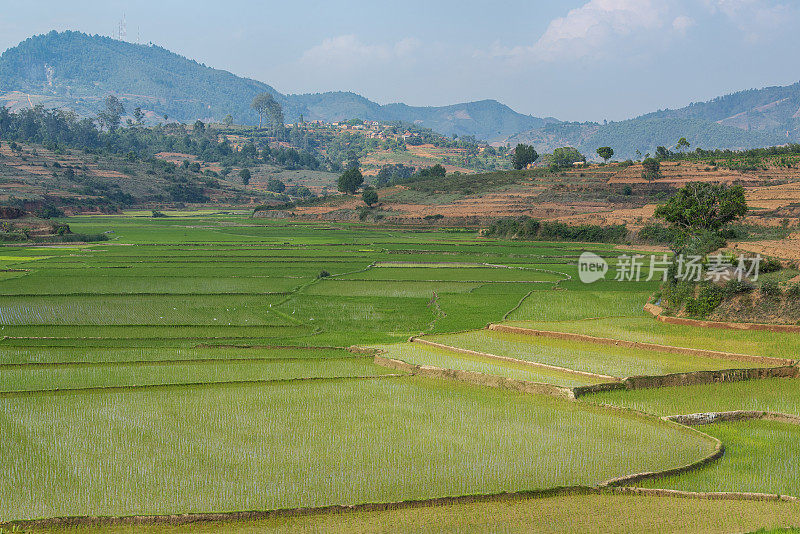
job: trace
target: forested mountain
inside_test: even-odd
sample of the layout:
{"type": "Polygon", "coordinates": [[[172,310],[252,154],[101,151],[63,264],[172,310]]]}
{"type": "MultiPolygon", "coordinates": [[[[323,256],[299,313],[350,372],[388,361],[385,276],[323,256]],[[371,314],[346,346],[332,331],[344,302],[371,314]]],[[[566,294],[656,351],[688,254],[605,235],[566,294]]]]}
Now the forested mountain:
{"type": "Polygon", "coordinates": [[[675,110],[661,110],[629,120],[605,124],[591,123],[560,123],[550,124],[509,137],[506,142],[513,144],[517,142],[533,143],[537,150],[546,152],[558,147],[568,145],[577,147],[586,154],[593,155],[598,146],[613,146],[618,157],[635,157],[637,149],[641,154],[652,153],[657,146],[673,147],[680,137],[686,137],[693,147],[708,149],[744,149],[800,142],[800,83],[787,86],[744,91],[720,97],[707,102],[697,103],[675,110]]]}
{"type": "Polygon", "coordinates": [[[747,90],[716,98],[707,102],[693,103],[686,107],[675,110],[665,110],[652,113],[642,117],[647,119],[677,118],[701,119],[752,131],[777,132],[788,136],[793,139],[798,139],[800,124],[800,82],[792,85],[747,90]]]}
{"type": "Polygon", "coordinates": [[[591,123],[556,123],[511,136],[504,141],[512,145],[519,143],[532,144],[539,152],[552,152],[556,147],[573,146],[589,157],[596,158],[595,152],[598,147],[609,146],[615,149],[615,159],[638,158],[648,153],[654,154],[657,146],[673,148],[681,137],[685,137],[691,145],[691,149],[699,147],[706,149],[745,149],[779,145],[788,143],[786,134],[773,131],[749,131],[707,120],[694,118],[661,118],[646,116],[629,120],[605,124],[591,123]]]}
{"type": "Polygon", "coordinates": [[[141,106],[152,120],[167,117],[184,122],[221,120],[229,113],[238,124],[256,124],[259,118],[250,108],[251,99],[258,93],[269,92],[282,104],[287,122],[293,122],[301,115],[307,120],[335,121],[356,118],[384,121],[402,121],[429,128],[446,135],[474,136],[480,139],[509,143],[526,142],[534,144],[539,152],[549,152],[560,146],[574,146],[591,156],[598,146],[613,146],[618,157],[628,158],[654,151],[657,146],[673,147],[680,137],[686,137],[693,147],[742,149],[800,141],[800,84],[739,92],[675,110],[662,110],[633,119],[605,124],[591,123],[567,123],[520,114],[493,99],[441,107],[414,107],[403,104],[380,105],[352,92],[332,92],[296,95],[284,95],[265,83],[236,76],[228,72],[211,68],[154,45],[139,45],[78,32],[51,32],[30,38],[0,55],[0,104],[22,107],[41,102],[50,107],[66,107],[85,115],[94,115],[106,94],[117,93],[130,113],[135,106],[141,106]]]}
{"type": "Polygon", "coordinates": [[[167,116],[178,121],[221,120],[229,113],[237,123],[252,124],[259,122],[257,116],[250,108],[251,99],[260,92],[271,92],[283,107],[287,121],[292,122],[302,114],[305,119],[331,121],[355,118],[386,121],[400,120],[433,129],[443,134],[473,135],[482,139],[498,140],[521,131],[542,126],[548,121],[517,113],[506,106],[491,100],[441,107],[413,107],[402,104],[380,105],[354,93],[337,92],[297,95],[283,95],[267,84],[208,67],[154,45],[137,45],[109,38],[68,31],[35,36],[4,52],[0,58],[0,91],[6,93],[16,91],[37,95],[47,105],[67,106],[85,114],[98,107],[101,99],[110,92],[118,94],[129,110],[139,105],[153,117],[167,116]]]}

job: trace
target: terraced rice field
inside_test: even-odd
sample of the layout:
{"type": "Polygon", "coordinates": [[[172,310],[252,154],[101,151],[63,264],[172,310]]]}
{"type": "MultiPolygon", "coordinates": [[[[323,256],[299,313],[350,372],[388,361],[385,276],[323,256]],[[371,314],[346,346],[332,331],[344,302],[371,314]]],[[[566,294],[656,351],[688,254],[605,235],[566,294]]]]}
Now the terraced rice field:
{"type": "Polygon", "coordinates": [[[499,360],[476,355],[465,354],[417,343],[406,343],[404,344],[377,346],[379,350],[385,351],[386,357],[416,365],[437,367],[443,369],[453,369],[480,373],[531,382],[552,384],[569,388],[602,383],[608,381],[600,378],[527,365],[523,362],[512,362],[499,360]]]}
{"type": "Polygon", "coordinates": [[[613,476],[689,463],[711,452],[714,443],[697,434],[655,419],[624,415],[547,398],[414,378],[390,378],[253,386],[208,386],[50,394],[6,395],[0,398],[1,430],[5,442],[0,459],[5,468],[0,519],[62,515],[199,512],[204,510],[265,509],[345,503],[380,502],[551,487],[558,484],[595,484],[613,476]],[[574,445],[568,448],[553,446],[568,438],[574,445]]]}
{"type": "Polygon", "coordinates": [[[694,472],[643,482],[642,487],[654,487],[699,492],[734,492],[745,486],[749,491],[766,494],[800,496],[800,480],[797,462],[800,457],[800,425],[766,421],[719,423],[701,426],[701,430],[727,443],[725,456],[719,461],[694,472]]]}
{"type": "Polygon", "coordinates": [[[796,359],[800,357],[800,337],[796,334],[759,331],[729,330],[665,324],[654,320],[642,311],[639,317],[618,317],[598,319],[550,322],[540,321],[509,321],[508,325],[537,329],[575,333],[623,340],[652,343],[682,347],[741,353],[761,356],[796,359]]]}
{"type": "MultiPolygon", "coordinates": [[[[800,511],[794,503],[749,501],[710,501],[671,497],[635,497],[624,495],[572,495],[496,502],[471,503],[373,512],[361,512],[243,521],[186,525],[131,525],[104,526],[103,531],[118,534],[142,533],[147,534],[175,534],[187,532],[249,534],[264,532],[289,533],[307,532],[385,534],[426,534],[432,531],[461,532],[503,532],[510,533],[595,532],[599,523],[603,532],[614,534],[662,534],[666,532],[712,534],[777,528],[775,534],[796,534],[780,528],[788,524],[800,524],[800,511]]],[[[70,527],[47,531],[80,534],[99,531],[91,527],[78,528],[70,527]]]]}
{"type": "MultiPolygon", "coordinates": [[[[63,516],[197,513],[440,498],[599,484],[609,478],[688,465],[714,452],[717,441],[700,431],[660,420],[658,416],[716,410],[760,409],[798,414],[797,381],[788,379],[594,394],[578,402],[408,375],[373,364],[371,353],[346,348],[376,346],[407,362],[576,388],[605,380],[529,364],[541,363],[618,377],[739,367],[753,364],[485,331],[486,323],[502,322],[681,346],[784,357],[800,347],[797,338],[760,332],[697,331],[660,324],[643,315],[640,308],[654,286],[606,283],[585,287],[576,280],[576,260],[587,245],[491,241],[472,234],[249,219],[240,215],[187,214],[161,219],[114,216],[69,219],[74,232],[110,232],[111,241],[87,247],[4,247],[0,259],[0,429],[0,521],[63,516]],[[411,335],[520,360],[504,361],[406,342],[411,335]],[[645,411],[645,415],[600,404],[645,411]]],[[[609,531],[686,531],[688,514],[735,530],[789,525],[799,514],[789,503],[710,502],[604,494],[436,505],[426,508],[185,527],[210,531],[315,530],[352,532],[390,524],[398,533],[436,529],[513,531],[520,524],[553,531],[580,530],[602,513],[609,531]]],[[[765,423],[708,426],[733,452],[704,470],[665,480],[678,489],[798,492],[790,474],[796,463],[795,431],[765,423]],[[743,459],[758,456],[763,460],[749,467],[743,459]]],[[[120,531],[179,532],[180,526],[121,526],[120,531]]],[[[612,260],[616,252],[608,245],[589,247],[612,260]]]]}
{"type": "Polygon", "coordinates": [[[588,402],[608,403],[662,416],[711,412],[746,411],[766,411],[800,416],[800,382],[796,379],[775,378],[770,379],[731,383],[721,383],[675,387],[599,393],[585,399],[588,402]]]}
{"type": "Polygon", "coordinates": [[[633,376],[652,376],[683,372],[760,367],[767,365],[754,362],[709,358],[651,350],[636,349],[591,343],[485,330],[453,334],[428,336],[424,339],[450,346],[576,370],[622,378],[633,376]]]}

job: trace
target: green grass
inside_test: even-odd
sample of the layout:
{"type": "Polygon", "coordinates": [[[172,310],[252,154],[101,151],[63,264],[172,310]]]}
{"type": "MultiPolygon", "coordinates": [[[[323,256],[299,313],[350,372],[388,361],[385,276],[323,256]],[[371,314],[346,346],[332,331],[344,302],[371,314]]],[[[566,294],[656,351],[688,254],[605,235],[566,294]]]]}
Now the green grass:
{"type": "Polygon", "coordinates": [[[713,450],[713,443],[694,433],[664,422],[544,397],[409,377],[247,386],[208,386],[72,393],[11,395],[0,398],[0,465],[0,520],[69,515],[147,514],[279,508],[343,503],[378,502],[551,487],[555,485],[590,484],[627,473],[671,467],[699,459],[713,450]]]}
{"type": "Polygon", "coordinates": [[[486,353],[542,363],[575,370],[619,377],[662,375],[681,372],[757,367],[757,363],[683,355],[651,350],[636,349],[591,343],[485,330],[479,330],[455,334],[430,336],[426,339],[451,346],[486,353]]]}
{"type": "Polygon", "coordinates": [[[800,524],[800,508],[795,503],[747,501],[712,501],[671,497],[648,497],[604,494],[600,495],[575,495],[425,507],[386,511],[301,516],[252,521],[199,523],[187,525],[104,525],[100,527],[80,527],[48,528],[47,532],[79,534],[99,533],[128,534],[136,533],[149,534],[219,533],[234,534],[321,532],[335,534],[427,534],[435,532],[483,533],[496,532],[515,534],[566,532],[602,532],[612,534],[683,534],[689,532],[697,534],[713,534],[750,531],[765,528],[760,534],[792,534],[797,531],[771,530],[800,524]]]}

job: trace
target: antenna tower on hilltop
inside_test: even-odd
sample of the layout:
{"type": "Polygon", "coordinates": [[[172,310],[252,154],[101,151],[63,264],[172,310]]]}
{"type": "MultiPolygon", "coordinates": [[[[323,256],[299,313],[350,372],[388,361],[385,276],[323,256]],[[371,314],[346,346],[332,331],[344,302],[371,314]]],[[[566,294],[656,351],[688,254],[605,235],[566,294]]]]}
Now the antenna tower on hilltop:
{"type": "Polygon", "coordinates": [[[126,17],[123,12],[123,16],[118,25],[118,40],[122,41],[126,40],[127,36],[127,26],[126,17]]]}

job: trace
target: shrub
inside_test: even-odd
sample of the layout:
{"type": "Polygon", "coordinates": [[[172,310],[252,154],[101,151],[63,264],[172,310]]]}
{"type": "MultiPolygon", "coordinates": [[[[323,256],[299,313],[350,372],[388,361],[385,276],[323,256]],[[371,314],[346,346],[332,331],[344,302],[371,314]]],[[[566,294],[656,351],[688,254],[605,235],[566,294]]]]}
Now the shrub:
{"type": "Polygon", "coordinates": [[[586,225],[572,226],[556,221],[546,221],[542,222],[537,219],[523,217],[518,219],[508,218],[495,220],[487,230],[485,235],[499,237],[534,240],[595,242],[602,243],[621,243],[627,235],[627,227],[623,225],[600,226],[596,225],[586,225]]]}
{"type": "Polygon", "coordinates": [[[762,297],[769,298],[774,298],[782,296],[782,291],[780,287],[777,282],[768,280],[763,282],[761,286],[760,291],[762,297]]]}
{"type": "Polygon", "coordinates": [[[317,275],[317,279],[321,279],[326,278],[331,276],[329,272],[328,271],[323,269],[323,270],[319,271],[321,272],[317,275]]]}
{"type": "Polygon", "coordinates": [[[643,167],[642,178],[648,181],[653,181],[661,177],[661,173],[660,164],[658,160],[654,158],[646,158],[642,163],[643,167]]]}
{"type": "Polygon", "coordinates": [[[286,189],[285,183],[278,179],[272,178],[268,180],[267,186],[267,190],[271,192],[280,193],[284,193],[286,189]]]}
{"type": "Polygon", "coordinates": [[[667,306],[674,309],[680,309],[688,299],[693,298],[695,286],[691,283],[683,281],[676,281],[673,279],[668,279],[668,283],[663,286],[662,293],[662,299],[667,306]]]}
{"type": "Polygon", "coordinates": [[[11,206],[0,206],[0,219],[17,219],[22,217],[25,215],[25,211],[19,208],[11,206]]]}
{"type": "Polygon", "coordinates": [[[695,317],[704,318],[711,314],[721,303],[724,297],[725,293],[724,289],[718,286],[709,284],[702,287],[698,294],[697,298],[691,298],[687,300],[685,310],[688,314],[695,317]]]}
{"type": "Polygon", "coordinates": [[[69,226],[70,225],[58,223],[51,224],[51,234],[62,236],[72,233],[69,226]]]}
{"type": "Polygon", "coordinates": [[[755,286],[750,282],[746,280],[731,279],[724,285],[725,292],[728,296],[732,296],[740,294],[747,293],[751,292],[755,290],[755,286]]]}
{"type": "Polygon", "coordinates": [[[783,269],[783,266],[780,260],[771,257],[767,257],[762,259],[759,270],[760,274],[765,274],[779,271],[783,269]]]}
{"type": "Polygon", "coordinates": [[[37,209],[34,213],[35,216],[44,219],[49,219],[59,217],[63,217],[64,213],[60,210],[53,206],[49,205],[45,205],[37,209]]]}
{"type": "Polygon", "coordinates": [[[796,299],[800,298],[800,283],[795,283],[788,288],[786,292],[786,297],[792,299],[796,299]]]}
{"type": "Polygon", "coordinates": [[[676,241],[678,237],[678,231],[673,228],[664,226],[657,223],[652,223],[644,226],[638,231],[637,235],[638,239],[644,242],[654,244],[670,244],[676,241]]]}

